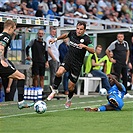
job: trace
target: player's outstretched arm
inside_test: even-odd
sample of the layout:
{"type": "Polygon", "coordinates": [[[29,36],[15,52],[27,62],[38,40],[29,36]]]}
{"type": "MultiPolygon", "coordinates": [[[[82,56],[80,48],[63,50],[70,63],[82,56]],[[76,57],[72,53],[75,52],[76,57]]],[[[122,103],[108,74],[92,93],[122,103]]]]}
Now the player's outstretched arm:
{"type": "Polygon", "coordinates": [[[53,38],[49,40],[49,43],[52,44],[58,40],[64,39],[68,37],[68,35],[69,34],[65,33],[60,36],[56,38],[53,38]]]}
{"type": "Polygon", "coordinates": [[[85,45],[85,49],[89,52],[93,54],[95,51],[93,47],[90,47],[85,45]]]}

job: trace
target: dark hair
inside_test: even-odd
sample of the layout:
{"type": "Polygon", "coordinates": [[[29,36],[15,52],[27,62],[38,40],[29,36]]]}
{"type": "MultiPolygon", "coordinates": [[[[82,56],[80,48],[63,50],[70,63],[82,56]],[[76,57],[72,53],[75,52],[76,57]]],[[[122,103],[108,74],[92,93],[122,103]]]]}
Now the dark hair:
{"type": "Polygon", "coordinates": [[[86,22],[80,21],[77,23],[77,27],[79,25],[83,25],[85,30],[86,28],[86,22]]]}
{"type": "Polygon", "coordinates": [[[113,75],[117,77],[118,80],[119,78],[119,74],[115,72],[112,72],[111,75],[113,75]]]}

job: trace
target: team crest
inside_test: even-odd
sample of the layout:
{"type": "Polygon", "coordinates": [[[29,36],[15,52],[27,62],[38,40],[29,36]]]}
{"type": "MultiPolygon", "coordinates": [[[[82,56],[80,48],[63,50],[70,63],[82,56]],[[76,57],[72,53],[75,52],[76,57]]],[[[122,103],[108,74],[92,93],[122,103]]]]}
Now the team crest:
{"type": "Polygon", "coordinates": [[[84,41],[84,39],[81,39],[80,42],[83,43],[84,41]]]}

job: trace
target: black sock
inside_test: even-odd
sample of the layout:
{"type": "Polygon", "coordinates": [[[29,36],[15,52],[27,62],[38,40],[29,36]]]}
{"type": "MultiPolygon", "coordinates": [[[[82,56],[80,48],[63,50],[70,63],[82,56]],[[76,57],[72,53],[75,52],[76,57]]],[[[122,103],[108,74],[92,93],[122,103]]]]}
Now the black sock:
{"type": "Polygon", "coordinates": [[[71,91],[69,90],[68,98],[71,99],[73,97],[74,91],[75,90],[71,91]]]}
{"type": "Polygon", "coordinates": [[[24,90],[25,80],[23,78],[22,80],[18,80],[17,82],[18,96],[18,100],[19,102],[23,100],[24,94],[24,90]]]}
{"type": "Polygon", "coordinates": [[[61,82],[62,78],[62,76],[60,77],[55,76],[54,84],[53,85],[53,89],[58,89],[59,86],[61,82]]]}
{"type": "Polygon", "coordinates": [[[18,94],[18,102],[23,101],[23,94],[18,94]]]}

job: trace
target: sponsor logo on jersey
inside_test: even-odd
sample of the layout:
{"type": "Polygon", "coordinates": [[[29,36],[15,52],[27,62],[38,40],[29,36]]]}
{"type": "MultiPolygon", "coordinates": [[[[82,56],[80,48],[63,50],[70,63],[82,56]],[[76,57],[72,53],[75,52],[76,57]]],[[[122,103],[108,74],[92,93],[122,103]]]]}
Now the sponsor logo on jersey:
{"type": "Polygon", "coordinates": [[[80,42],[83,43],[84,41],[84,39],[80,39],[80,42]]]}
{"type": "Polygon", "coordinates": [[[9,38],[8,37],[4,37],[3,40],[4,41],[7,43],[9,43],[9,38]]]}
{"type": "Polygon", "coordinates": [[[74,43],[75,42],[70,41],[70,46],[80,49],[83,49],[79,47],[78,44],[74,43]]]}

